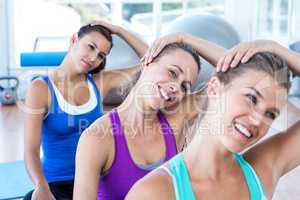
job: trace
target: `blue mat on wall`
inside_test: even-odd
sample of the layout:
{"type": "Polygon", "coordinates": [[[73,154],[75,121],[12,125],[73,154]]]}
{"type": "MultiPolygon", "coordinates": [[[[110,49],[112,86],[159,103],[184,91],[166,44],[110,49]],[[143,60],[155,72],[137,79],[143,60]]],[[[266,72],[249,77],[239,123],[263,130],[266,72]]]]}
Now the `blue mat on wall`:
{"type": "Polygon", "coordinates": [[[33,184],[32,184],[30,179],[26,172],[24,162],[22,161],[14,161],[16,162],[0,163],[0,200],[5,200],[12,199],[21,198],[28,192],[33,189],[33,184]]]}

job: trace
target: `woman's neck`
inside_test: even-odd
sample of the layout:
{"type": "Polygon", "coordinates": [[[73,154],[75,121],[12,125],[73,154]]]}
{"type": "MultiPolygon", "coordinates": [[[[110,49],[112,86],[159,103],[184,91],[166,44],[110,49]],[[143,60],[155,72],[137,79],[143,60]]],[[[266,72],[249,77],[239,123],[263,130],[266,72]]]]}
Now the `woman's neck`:
{"type": "Polygon", "coordinates": [[[118,111],[120,116],[122,119],[122,125],[125,127],[129,128],[133,134],[144,134],[154,131],[157,126],[156,127],[158,120],[157,113],[158,111],[151,108],[144,102],[142,96],[139,100],[138,98],[139,94],[137,92],[136,87],[133,87],[131,91],[122,104],[118,107],[118,111]]]}
{"type": "Polygon", "coordinates": [[[196,180],[201,180],[205,179],[218,180],[223,177],[224,174],[232,173],[233,169],[236,165],[236,162],[231,152],[226,149],[224,145],[220,141],[221,134],[217,131],[213,131],[210,127],[210,123],[206,122],[208,121],[205,116],[201,121],[200,125],[194,138],[191,143],[184,152],[184,156],[190,173],[192,177],[196,180]]]}
{"type": "Polygon", "coordinates": [[[86,74],[76,72],[76,67],[72,61],[69,55],[67,53],[66,57],[60,65],[54,72],[55,73],[55,77],[60,81],[75,82],[80,82],[85,80],[86,78],[86,74]]]}

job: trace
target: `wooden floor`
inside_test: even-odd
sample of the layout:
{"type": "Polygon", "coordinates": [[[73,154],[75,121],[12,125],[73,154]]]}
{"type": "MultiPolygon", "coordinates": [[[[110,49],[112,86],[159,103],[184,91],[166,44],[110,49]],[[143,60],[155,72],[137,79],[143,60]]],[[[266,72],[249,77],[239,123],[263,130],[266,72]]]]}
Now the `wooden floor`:
{"type": "MultiPolygon", "coordinates": [[[[22,110],[22,101],[18,105],[10,106],[0,106],[0,163],[5,162],[19,160],[23,160],[23,151],[24,143],[23,145],[24,135],[24,114],[22,110]]],[[[274,196],[273,199],[278,200],[300,200],[300,167],[299,167],[281,179],[274,196]]],[[[300,120],[300,116],[299,111],[295,112],[295,107],[289,106],[282,115],[272,127],[272,129],[268,135],[271,135],[279,130],[284,129],[294,123],[295,121],[300,120]]],[[[300,108],[300,99],[294,99],[294,103],[300,108]]]]}

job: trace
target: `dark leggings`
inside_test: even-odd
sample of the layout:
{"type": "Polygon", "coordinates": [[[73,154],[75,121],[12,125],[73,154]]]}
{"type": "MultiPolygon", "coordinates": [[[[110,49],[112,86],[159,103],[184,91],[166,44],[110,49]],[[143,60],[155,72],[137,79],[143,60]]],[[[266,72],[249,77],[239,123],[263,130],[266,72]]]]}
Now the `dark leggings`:
{"type": "MultiPolygon", "coordinates": [[[[72,200],[73,194],[74,181],[72,180],[70,181],[62,181],[49,183],[49,187],[52,193],[56,199],[57,200],[72,200]]],[[[31,200],[31,198],[33,191],[29,191],[31,192],[27,193],[23,200],[31,200]]]]}

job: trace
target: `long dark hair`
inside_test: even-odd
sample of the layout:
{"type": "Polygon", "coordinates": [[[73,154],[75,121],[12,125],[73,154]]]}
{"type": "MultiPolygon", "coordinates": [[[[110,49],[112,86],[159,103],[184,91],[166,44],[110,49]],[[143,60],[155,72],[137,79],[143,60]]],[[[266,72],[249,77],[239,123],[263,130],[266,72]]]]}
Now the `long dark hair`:
{"type": "MultiPolygon", "coordinates": [[[[88,24],[86,25],[81,27],[78,32],[77,34],[79,39],[80,39],[87,34],[91,33],[92,32],[97,32],[104,36],[110,43],[111,44],[111,48],[113,47],[112,34],[110,30],[103,26],[98,24],[94,25],[88,24]]],[[[89,72],[89,73],[94,74],[98,73],[104,69],[106,64],[106,58],[104,58],[98,67],[89,72]]]]}

